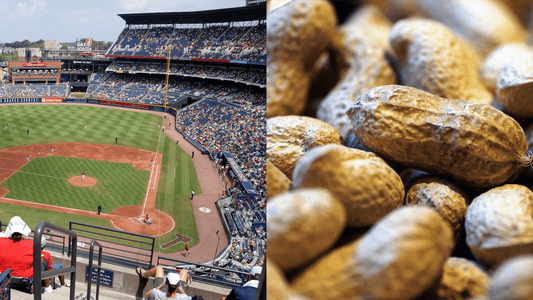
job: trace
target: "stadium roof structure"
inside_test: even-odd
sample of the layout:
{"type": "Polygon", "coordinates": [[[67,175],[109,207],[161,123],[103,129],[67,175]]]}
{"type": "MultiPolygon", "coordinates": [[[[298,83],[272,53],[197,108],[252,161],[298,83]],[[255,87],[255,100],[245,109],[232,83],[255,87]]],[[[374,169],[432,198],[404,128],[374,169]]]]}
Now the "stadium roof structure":
{"type": "Polygon", "coordinates": [[[240,22],[262,20],[266,20],[266,2],[264,3],[255,5],[233,8],[201,11],[187,12],[172,12],[148,13],[117,14],[126,22],[126,25],[137,25],[160,24],[191,24],[236,22],[240,22]]]}

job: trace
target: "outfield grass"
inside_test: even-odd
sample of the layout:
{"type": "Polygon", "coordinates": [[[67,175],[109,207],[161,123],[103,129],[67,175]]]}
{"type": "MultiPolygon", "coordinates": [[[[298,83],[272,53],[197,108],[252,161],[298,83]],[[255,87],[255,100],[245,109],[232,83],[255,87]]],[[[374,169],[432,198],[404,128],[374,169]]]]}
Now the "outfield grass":
{"type": "MultiPolygon", "coordinates": [[[[8,131],[0,129],[0,149],[25,145],[66,142],[78,142],[108,144],[115,144],[115,137],[118,137],[119,145],[152,151],[156,151],[160,132],[156,124],[164,122],[161,116],[133,111],[116,110],[111,108],[76,105],[43,105],[0,105],[0,122],[8,125],[8,131]],[[26,129],[30,129],[30,135],[26,137],[26,129]],[[84,123],[88,123],[88,130],[84,129],[84,123]]],[[[174,232],[187,235],[193,239],[189,246],[198,243],[198,235],[191,204],[188,198],[192,189],[197,195],[202,192],[190,155],[177,146],[174,141],[161,133],[158,152],[164,154],[157,198],[156,207],[170,215],[176,222],[176,229],[168,235],[155,239],[159,242],[156,246],[159,251],[159,243],[163,244],[175,238],[174,232]]],[[[19,215],[34,229],[40,220],[45,220],[68,229],[68,221],[73,220],[103,227],[112,228],[109,221],[96,218],[77,216],[50,211],[46,211],[13,205],[1,204],[0,209],[0,220],[7,223],[12,216],[19,215]]],[[[185,244],[181,243],[163,252],[173,252],[183,250],[185,244]]],[[[19,184],[38,193],[38,189],[34,189],[29,182],[19,184]]],[[[98,203],[82,204],[94,211],[98,203]]],[[[72,207],[53,200],[51,204],[72,207]]],[[[102,204],[105,212],[111,209],[106,205],[102,204]]],[[[79,169],[74,169],[75,175],[79,175],[79,169]]],[[[142,187],[146,189],[146,182],[142,187]]]]}
{"type": "Polygon", "coordinates": [[[10,190],[6,197],[21,200],[92,211],[97,209],[98,204],[102,204],[102,211],[108,213],[119,207],[134,205],[142,205],[151,171],[135,169],[132,164],[56,156],[36,157],[0,185],[10,190]],[[80,176],[80,170],[84,170],[87,174],[97,180],[97,185],[90,187],[77,187],[68,183],[68,178],[75,176],[80,176]]]}
{"type": "Polygon", "coordinates": [[[77,142],[105,144],[115,144],[115,137],[118,137],[119,145],[123,146],[155,151],[160,131],[157,125],[163,121],[158,115],[98,107],[75,105],[42,105],[2,105],[0,111],[0,118],[2,125],[0,132],[0,149],[25,145],[48,143],[77,142]],[[8,130],[3,130],[4,124],[8,124],[8,130]],[[84,123],[88,123],[88,128],[84,129],[84,123]],[[29,128],[30,136],[25,134],[29,128]]]}

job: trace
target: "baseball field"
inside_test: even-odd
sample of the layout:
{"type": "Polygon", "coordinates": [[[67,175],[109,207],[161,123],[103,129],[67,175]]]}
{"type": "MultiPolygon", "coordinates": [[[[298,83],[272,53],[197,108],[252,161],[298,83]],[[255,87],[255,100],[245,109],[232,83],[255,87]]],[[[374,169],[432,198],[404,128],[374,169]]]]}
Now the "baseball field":
{"type": "MultiPolygon", "coordinates": [[[[189,248],[198,242],[198,234],[189,196],[192,189],[200,195],[201,189],[191,157],[166,135],[162,134],[158,124],[163,123],[163,118],[154,114],[108,108],[79,105],[4,105],[0,106],[0,197],[11,200],[0,204],[0,220],[7,223],[12,216],[19,215],[33,229],[41,219],[68,229],[69,220],[110,228],[121,228],[121,220],[117,216],[125,209],[134,207],[140,209],[131,214],[149,213],[156,223],[161,215],[168,215],[175,225],[173,229],[158,237],[156,247],[175,239],[174,232],[192,237],[189,248]],[[93,186],[84,186],[80,178],[83,170],[88,178],[95,181],[93,186]],[[102,215],[96,215],[97,206],[102,204],[102,215]],[[154,203],[150,204],[150,193],[153,193],[154,203]],[[154,166],[149,165],[154,158],[154,166]]],[[[174,252],[183,250],[185,244],[181,243],[162,252],[174,252]]]]}

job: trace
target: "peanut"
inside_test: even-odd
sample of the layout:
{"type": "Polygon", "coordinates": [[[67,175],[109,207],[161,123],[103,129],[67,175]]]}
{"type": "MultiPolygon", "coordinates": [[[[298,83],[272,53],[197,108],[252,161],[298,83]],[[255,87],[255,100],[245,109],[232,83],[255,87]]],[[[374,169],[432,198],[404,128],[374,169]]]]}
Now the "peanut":
{"type": "Polygon", "coordinates": [[[292,291],[283,273],[275,263],[271,262],[269,258],[267,258],[268,267],[266,271],[267,273],[266,279],[267,283],[266,285],[268,298],[273,299],[299,300],[309,299],[292,291]]]}
{"type": "Polygon", "coordinates": [[[497,98],[507,112],[511,115],[519,117],[533,117],[533,102],[531,99],[531,95],[533,91],[533,82],[531,79],[533,75],[533,52],[528,53],[525,53],[515,59],[509,64],[504,67],[500,73],[497,85],[497,98]]]}
{"type": "Polygon", "coordinates": [[[489,291],[488,295],[490,300],[524,300],[533,299],[533,274],[531,271],[533,268],[533,256],[529,254],[510,259],[506,261],[493,272],[489,285],[489,291]]]}
{"type": "Polygon", "coordinates": [[[267,161],[267,180],[268,188],[267,192],[268,196],[267,200],[277,195],[288,191],[291,183],[291,180],[286,177],[284,173],[280,171],[277,167],[268,160],[267,161]]]}
{"type": "Polygon", "coordinates": [[[496,95],[497,84],[501,71],[515,59],[527,54],[533,52],[533,48],[523,43],[511,43],[507,44],[503,44],[495,49],[485,58],[479,71],[480,78],[484,85],[496,95]]]}
{"type": "Polygon", "coordinates": [[[441,279],[437,285],[424,293],[425,297],[417,299],[454,300],[471,300],[475,297],[476,298],[486,297],[488,291],[489,277],[487,273],[478,266],[475,262],[459,257],[449,257],[446,261],[441,279]]]}
{"type": "Polygon", "coordinates": [[[267,156],[269,160],[285,174],[288,178],[292,178],[292,174],[294,166],[299,159],[309,150],[317,146],[329,144],[340,144],[340,137],[335,129],[326,123],[314,118],[302,116],[282,116],[267,119],[267,156]]]}
{"type": "Polygon", "coordinates": [[[340,236],[345,227],[346,221],[346,211],[341,203],[337,201],[331,193],[324,189],[315,188],[313,189],[301,189],[297,191],[281,194],[270,200],[267,209],[269,228],[268,236],[269,258],[279,266],[282,270],[286,272],[305,265],[324,252],[330,249],[340,236]]]}
{"type": "Polygon", "coordinates": [[[416,0],[415,2],[419,8],[422,14],[445,24],[460,36],[472,45],[484,56],[485,56],[498,46],[505,43],[520,42],[525,42],[526,36],[526,32],[519,20],[512,12],[507,5],[498,0],[456,0],[450,1],[428,0],[416,0]]]}
{"type": "Polygon", "coordinates": [[[477,260],[488,266],[498,264],[509,258],[522,254],[529,253],[533,250],[533,216],[532,212],[533,202],[533,192],[524,186],[513,184],[507,184],[490,190],[476,197],[467,209],[465,223],[466,241],[472,253],[477,260]]]}
{"type": "Polygon", "coordinates": [[[452,232],[448,224],[433,209],[419,206],[406,206],[397,209],[387,215],[376,223],[365,236],[355,242],[334,250],[303,271],[290,283],[294,290],[314,299],[337,299],[341,300],[358,298],[365,299],[411,299],[421,294],[436,282],[442,270],[445,261],[451,253],[453,248],[452,232]]]}
{"type": "Polygon", "coordinates": [[[402,205],[405,192],[403,184],[398,174],[380,158],[373,153],[338,145],[325,145],[313,149],[306,153],[296,164],[293,175],[293,188],[303,188],[318,187],[325,188],[344,204],[348,216],[347,227],[366,227],[371,225],[394,209],[402,205]]]}
{"type": "Polygon", "coordinates": [[[413,205],[415,204],[422,205],[434,208],[448,223],[454,231],[456,241],[459,242],[464,223],[467,206],[470,202],[466,193],[453,183],[435,176],[424,176],[413,182],[410,186],[406,187],[405,203],[413,205]]]}
{"type": "Polygon", "coordinates": [[[268,67],[267,76],[267,116],[271,117],[295,114],[300,114],[306,106],[307,92],[309,88],[311,68],[322,52],[326,50],[329,46],[337,24],[335,12],[329,1],[325,0],[308,1],[304,0],[294,0],[271,11],[267,18],[267,49],[268,53],[267,60],[268,67]]]}
{"type": "Polygon", "coordinates": [[[385,49],[387,45],[391,24],[375,6],[367,6],[361,9],[341,26],[341,41],[336,43],[340,44],[338,51],[339,71],[341,80],[320,104],[317,110],[317,117],[323,121],[333,126],[339,133],[344,139],[350,131],[351,123],[345,112],[359,95],[371,88],[383,85],[396,83],[396,77],[385,57],[385,49]]]}
{"type": "Polygon", "coordinates": [[[354,133],[361,143],[385,159],[394,161],[406,167],[421,170],[437,175],[448,176],[456,181],[478,189],[494,187],[503,183],[519,174],[523,165],[531,165],[531,156],[527,155],[528,148],[525,134],[517,122],[497,109],[490,106],[466,101],[441,98],[415,88],[402,86],[390,85],[375,88],[361,95],[348,112],[352,121],[354,133]]]}
{"type": "Polygon", "coordinates": [[[452,99],[459,99],[488,104],[492,102],[492,95],[478,79],[478,58],[476,53],[466,44],[458,38],[442,23],[431,20],[411,18],[398,21],[393,27],[390,34],[390,43],[393,54],[399,61],[399,76],[402,84],[420,89],[441,97],[452,99]]]}

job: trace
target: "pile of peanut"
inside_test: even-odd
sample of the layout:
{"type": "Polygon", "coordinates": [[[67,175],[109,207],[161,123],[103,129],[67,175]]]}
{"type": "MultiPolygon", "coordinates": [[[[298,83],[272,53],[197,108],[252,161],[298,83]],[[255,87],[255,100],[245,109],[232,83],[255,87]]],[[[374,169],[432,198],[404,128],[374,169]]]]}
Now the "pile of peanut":
{"type": "Polygon", "coordinates": [[[533,1],[489,0],[365,0],[340,23],[333,1],[327,0],[273,0],[267,2],[267,160],[269,248],[267,260],[267,296],[278,299],[533,299],[533,79],[533,14],[533,1]]]}

